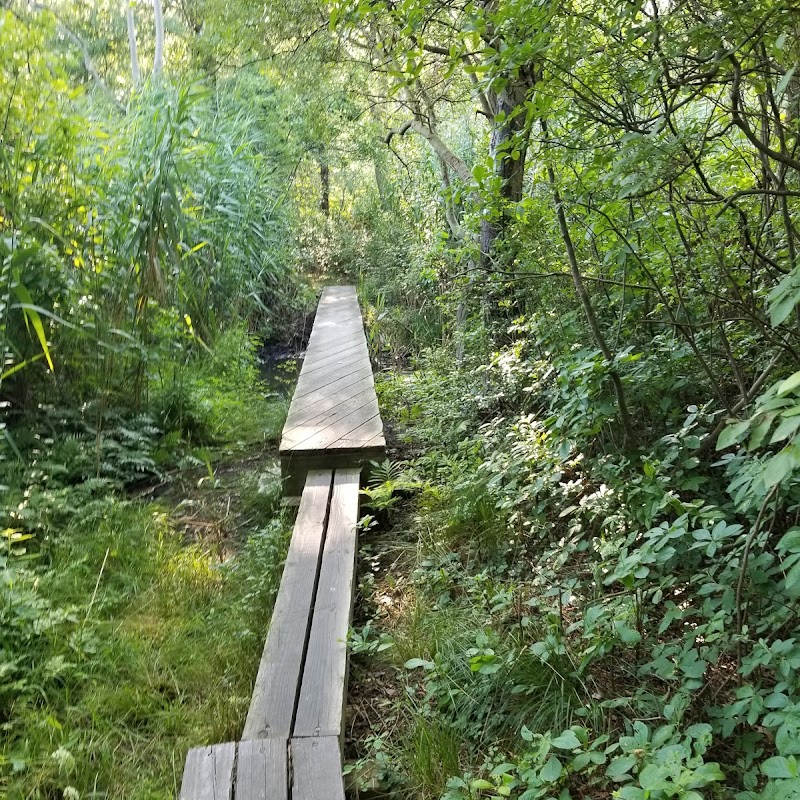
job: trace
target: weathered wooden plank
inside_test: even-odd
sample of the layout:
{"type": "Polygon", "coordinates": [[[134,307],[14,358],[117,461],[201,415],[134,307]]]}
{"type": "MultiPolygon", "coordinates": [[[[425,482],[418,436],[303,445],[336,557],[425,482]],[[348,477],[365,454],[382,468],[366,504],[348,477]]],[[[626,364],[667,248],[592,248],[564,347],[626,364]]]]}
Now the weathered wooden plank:
{"type": "Polygon", "coordinates": [[[319,420],[326,415],[336,412],[342,405],[356,403],[359,397],[373,392],[374,388],[372,381],[368,378],[360,381],[337,393],[333,393],[319,402],[300,409],[296,409],[291,417],[287,417],[284,432],[288,433],[300,425],[304,425],[319,420]]]}
{"type": "Polygon", "coordinates": [[[287,441],[292,450],[324,450],[334,447],[339,443],[349,441],[368,441],[374,434],[365,437],[358,434],[362,426],[374,419],[373,426],[380,423],[379,411],[374,391],[360,406],[352,410],[345,409],[343,413],[323,422],[318,425],[308,426],[302,426],[287,435],[287,441]]]}
{"type": "Polygon", "coordinates": [[[239,742],[236,773],[235,800],[288,800],[289,792],[288,754],[287,750],[288,740],[283,738],[272,738],[239,742]]]}
{"type": "Polygon", "coordinates": [[[385,441],[383,435],[383,429],[381,417],[377,415],[366,420],[357,428],[348,434],[343,436],[327,448],[326,452],[331,452],[337,449],[351,449],[355,447],[359,447],[366,451],[368,445],[364,443],[379,435],[381,443],[380,447],[385,450],[385,441]]]}
{"type": "Polygon", "coordinates": [[[292,800],[345,800],[340,748],[338,738],[326,736],[313,738],[293,738],[291,744],[293,771],[292,800]]]}
{"type": "Polygon", "coordinates": [[[341,736],[347,676],[347,635],[350,621],[354,584],[359,492],[359,469],[342,469],[335,472],[328,523],[311,629],[293,735],[297,737],[341,736]]]}
{"type": "Polygon", "coordinates": [[[315,320],[315,326],[309,339],[309,346],[312,347],[330,340],[333,337],[341,337],[354,330],[361,330],[362,321],[356,298],[339,300],[335,307],[323,308],[326,297],[324,292],[315,320]]]}
{"type": "Polygon", "coordinates": [[[292,439],[302,435],[301,430],[306,429],[318,430],[330,425],[342,417],[375,400],[374,388],[367,384],[361,386],[359,391],[335,404],[325,403],[313,408],[306,409],[304,413],[296,416],[290,425],[288,421],[283,435],[292,439]]]}
{"type": "Polygon", "coordinates": [[[180,800],[233,800],[233,776],[236,753],[236,744],[231,742],[212,746],[192,748],[187,755],[180,794],[180,800]]]}
{"type": "Polygon", "coordinates": [[[293,449],[308,450],[307,441],[313,441],[312,449],[326,449],[326,444],[317,444],[329,439],[342,438],[345,434],[359,426],[365,421],[378,413],[377,402],[374,391],[364,391],[348,403],[340,404],[336,409],[325,411],[314,421],[301,424],[284,434],[293,449]]]}
{"type": "Polygon", "coordinates": [[[335,358],[318,370],[309,372],[301,375],[297,382],[295,393],[299,396],[331,382],[346,374],[354,372],[365,360],[364,354],[356,353],[335,358]]]}
{"type": "Polygon", "coordinates": [[[324,357],[325,353],[329,354],[333,346],[348,343],[354,344],[361,343],[361,334],[364,330],[359,310],[355,308],[353,313],[357,315],[344,320],[336,318],[332,315],[323,320],[319,320],[319,326],[312,330],[312,334],[309,339],[306,354],[306,358],[310,355],[316,357],[324,357]]]}
{"type": "Polygon", "coordinates": [[[332,479],[332,470],[309,471],[303,492],[262,657],[242,738],[246,740],[278,736],[289,738],[300,682],[303,655],[309,631],[315,584],[319,570],[326,517],[332,479]]]}
{"type": "Polygon", "coordinates": [[[358,355],[362,358],[369,356],[368,349],[365,342],[348,340],[322,352],[315,351],[313,362],[304,373],[307,376],[333,363],[337,363],[345,358],[358,355]]]}
{"type": "Polygon", "coordinates": [[[314,355],[316,351],[323,353],[330,349],[330,345],[337,343],[342,344],[349,341],[360,341],[363,334],[363,325],[360,316],[343,320],[337,319],[332,316],[327,319],[320,321],[314,335],[309,338],[305,361],[309,359],[309,355],[314,355]]]}
{"type": "Polygon", "coordinates": [[[320,365],[318,369],[310,370],[303,375],[302,381],[298,380],[296,391],[300,394],[306,393],[309,387],[313,390],[316,386],[330,383],[329,374],[336,373],[334,380],[356,371],[369,360],[366,354],[360,350],[355,350],[343,355],[337,355],[327,359],[325,364],[320,365]]]}
{"type": "Polygon", "coordinates": [[[347,337],[354,331],[362,331],[363,321],[357,303],[354,298],[352,301],[341,301],[343,307],[320,312],[315,318],[315,323],[319,323],[309,338],[309,347],[325,346],[327,342],[347,337]]]}
{"type": "Polygon", "coordinates": [[[381,432],[378,433],[364,445],[365,448],[376,447],[381,447],[385,446],[385,439],[382,430],[382,425],[381,428],[381,432]]]}
{"type": "Polygon", "coordinates": [[[351,328],[358,328],[362,321],[355,297],[351,300],[343,300],[339,302],[340,308],[330,308],[326,312],[323,308],[315,319],[319,324],[315,332],[309,337],[309,343],[317,343],[326,339],[331,335],[335,336],[340,335],[351,328]]]}
{"type": "Polygon", "coordinates": [[[365,364],[356,371],[350,374],[344,375],[327,385],[305,395],[294,397],[287,420],[300,411],[322,401],[326,398],[346,391],[354,384],[366,381],[373,386],[371,365],[365,364]]]}
{"type": "MultiPolygon", "coordinates": [[[[336,327],[329,327],[327,331],[318,338],[309,341],[303,363],[313,366],[315,362],[320,361],[348,348],[366,346],[366,339],[363,333],[362,324],[359,319],[336,327]]],[[[331,320],[331,325],[335,324],[331,320]]]]}

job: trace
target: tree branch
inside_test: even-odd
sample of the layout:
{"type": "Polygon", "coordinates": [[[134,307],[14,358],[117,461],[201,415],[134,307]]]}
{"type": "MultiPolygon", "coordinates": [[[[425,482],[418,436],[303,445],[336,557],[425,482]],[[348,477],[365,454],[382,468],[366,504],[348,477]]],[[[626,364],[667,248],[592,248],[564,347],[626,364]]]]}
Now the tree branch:
{"type": "Polygon", "coordinates": [[[124,111],[122,104],[118,101],[101,77],[96,69],[89,53],[88,47],[85,42],[64,23],[58,13],[48,6],[37,2],[31,4],[31,8],[37,11],[42,12],[46,11],[52,14],[56,20],[60,32],[72,41],[75,46],[80,50],[83,57],[84,68],[90,77],[118,110],[124,111]]]}

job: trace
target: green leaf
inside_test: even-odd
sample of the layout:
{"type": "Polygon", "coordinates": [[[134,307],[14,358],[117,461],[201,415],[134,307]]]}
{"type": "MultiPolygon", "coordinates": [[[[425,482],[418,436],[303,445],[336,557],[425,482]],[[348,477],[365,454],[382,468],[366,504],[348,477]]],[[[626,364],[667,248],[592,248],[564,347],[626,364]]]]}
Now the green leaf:
{"type": "Polygon", "coordinates": [[[762,474],[762,480],[767,490],[771,489],[785,479],[798,465],[798,460],[795,448],[791,446],[787,446],[771,459],[767,463],[762,474]]]}
{"type": "Polygon", "coordinates": [[[760,447],[773,424],[776,414],[774,413],[769,413],[764,415],[751,429],[751,435],[747,445],[747,449],[752,451],[760,447]]]}
{"type": "Polygon", "coordinates": [[[702,788],[710,783],[723,780],[725,776],[716,762],[706,762],[697,767],[692,776],[687,788],[702,788]]]}
{"type": "Polygon", "coordinates": [[[641,642],[642,638],[641,634],[637,631],[623,624],[617,627],[617,632],[622,642],[626,644],[635,644],[641,642]]]}
{"type": "Polygon", "coordinates": [[[798,286],[798,275],[793,271],[784,278],[770,293],[768,298],[769,302],[771,324],[776,327],[787,319],[800,299],[800,286],[798,286]]]}
{"type": "Polygon", "coordinates": [[[539,776],[542,781],[549,782],[554,782],[560,778],[562,769],[561,763],[555,755],[551,755],[547,762],[540,771],[539,776]]]}
{"type": "Polygon", "coordinates": [[[764,775],[771,778],[792,778],[797,777],[797,765],[796,760],[792,757],[774,756],[761,763],[761,770],[764,775]]]}
{"type": "Polygon", "coordinates": [[[0,382],[26,367],[26,366],[39,360],[44,357],[45,353],[40,353],[13,366],[0,374],[0,382]]]}
{"type": "Polygon", "coordinates": [[[654,791],[663,788],[665,773],[664,768],[654,764],[648,764],[639,772],[639,782],[641,787],[647,791],[654,791]]]}
{"type": "Polygon", "coordinates": [[[781,537],[776,546],[780,552],[800,552],[800,527],[792,527],[781,537]]]}
{"type": "Polygon", "coordinates": [[[644,789],[634,786],[626,786],[619,789],[616,796],[621,800],[645,800],[646,796],[644,789]]]}
{"type": "Polygon", "coordinates": [[[788,572],[785,579],[784,586],[787,595],[793,599],[800,597],[800,562],[796,562],[788,572]]]}
{"type": "Polygon", "coordinates": [[[794,65],[786,72],[779,82],[776,87],[775,94],[780,95],[784,93],[791,79],[794,74],[796,69],[796,65],[794,65]]]}
{"type": "Polygon", "coordinates": [[[529,742],[533,741],[534,735],[527,726],[523,725],[521,729],[520,734],[523,740],[529,742]]]}
{"type": "Polygon", "coordinates": [[[797,371],[788,378],[784,380],[778,385],[777,394],[778,397],[782,397],[792,392],[800,387],[800,371],[797,371]]]}
{"type": "Polygon", "coordinates": [[[637,761],[636,757],[631,755],[627,755],[618,757],[611,761],[605,772],[606,776],[613,780],[618,782],[630,778],[630,771],[636,765],[637,761]]]}
{"type": "Polygon", "coordinates": [[[515,764],[505,762],[496,766],[490,773],[490,777],[498,777],[507,774],[511,772],[516,768],[515,764]]]}
{"type": "Polygon", "coordinates": [[[14,292],[19,299],[22,305],[21,307],[26,319],[33,327],[51,371],[55,371],[43,325],[40,315],[34,306],[33,299],[25,286],[18,282],[14,288],[14,292]]]}
{"type": "Polygon", "coordinates": [[[800,426],[800,415],[796,415],[785,417],[782,414],[782,419],[772,436],[769,443],[774,445],[795,434],[800,426]]]}
{"type": "Polygon", "coordinates": [[[430,670],[434,668],[434,663],[420,658],[413,658],[406,661],[404,665],[406,669],[414,669],[422,667],[426,670],[430,670]]]}
{"type": "Polygon", "coordinates": [[[720,434],[717,441],[716,449],[719,450],[725,449],[738,442],[748,430],[750,426],[750,420],[728,425],[720,434]]]}
{"type": "Polygon", "coordinates": [[[571,730],[565,730],[560,736],[552,740],[552,746],[562,749],[566,749],[571,750],[581,746],[581,744],[575,733],[571,730]]]}
{"type": "Polygon", "coordinates": [[[800,731],[796,724],[784,724],[779,728],[775,737],[775,743],[779,753],[785,756],[796,755],[800,755],[800,731]]]}

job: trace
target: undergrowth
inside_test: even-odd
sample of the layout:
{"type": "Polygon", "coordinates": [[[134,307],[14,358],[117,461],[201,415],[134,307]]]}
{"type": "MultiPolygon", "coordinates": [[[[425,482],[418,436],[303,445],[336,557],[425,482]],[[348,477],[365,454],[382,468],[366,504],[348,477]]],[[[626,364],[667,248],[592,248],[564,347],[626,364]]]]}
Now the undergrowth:
{"type": "Polygon", "coordinates": [[[291,526],[279,508],[280,484],[274,449],[286,409],[284,397],[266,393],[259,380],[252,343],[240,328],[225,334],[209,357],[166,367],[167,380],[152,379],[150,404],[136,411],[105,411],[96,404],[45,410],[11,431],[16,451],[6,450],[0,478],[5,485],[0,553],[0,795],[10,798],[169,798],[178,792],[186,750],[198,744],[236,739],[244,719],[291,526]]]}
{"type": "Polygon", "coordinates": [[[600,402],[602,377],[588,367],[585,352],[537,362],[516,342],[488,357],[467,352],[461,365],[442,347],[419,355],[411,372],[385,372],[377,385],[383,412],[410,460],[378,472],[364,494],[370,535],[407,542],[402,568],[375,568],[361,582],[361,615],[354,629],[356,699],[363,684],[369,709],[369,672],[387,672],[400,689],[387,710],[371,715],[348,768],[354,786],[386,797],[550,799],[617,797],[626,800],[673,798],[794,798],[800,796],[797,762],[800,740],[796,591],[792,571],[797,544],[795,482],[770,492],[735,493],[742,457],[724,457],[710,468],[693,455],[715,420],[701,408],[689,407],[670,433],[639,452],[602,446],[610,410],[600,402]]]}

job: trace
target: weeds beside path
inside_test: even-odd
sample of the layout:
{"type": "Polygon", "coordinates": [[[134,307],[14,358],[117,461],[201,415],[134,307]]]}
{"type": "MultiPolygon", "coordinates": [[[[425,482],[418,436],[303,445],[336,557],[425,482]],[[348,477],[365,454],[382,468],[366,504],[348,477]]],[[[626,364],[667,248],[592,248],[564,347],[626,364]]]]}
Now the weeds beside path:
{"type": "Polygon", "coordinates": [[[80,465],[94,453],[95,439],[75,425],[57,430],[49,443],[24,450],[25,462],[5,462],[0,482],[7,483],[5,543],[0,548],[0,796],[11,799],[60,798],[168,799],[177,796],[186,751],[193,745],[237,738],[244,718],[291,528],[281,509],[277,441],[285,412],[285,399],[263,391],[251,373],[243,383],[224,376],[198,378],[191,392],[213,433],[209,446],[188,446],[185,436],[146,432],[148,423],[132,418],[109,421],[102,439],[104,461],[145,464],[149,469],[129,471],[123,479],[80,474],[80,465]]]}

